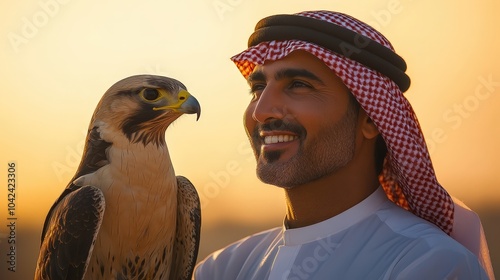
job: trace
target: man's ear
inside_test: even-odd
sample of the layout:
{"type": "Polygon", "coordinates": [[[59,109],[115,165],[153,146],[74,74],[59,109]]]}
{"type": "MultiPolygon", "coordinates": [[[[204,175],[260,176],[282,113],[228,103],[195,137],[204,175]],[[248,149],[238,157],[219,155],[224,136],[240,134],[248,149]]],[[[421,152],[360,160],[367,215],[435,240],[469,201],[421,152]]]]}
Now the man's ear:
{"type": "Polygon", "coordinates": [[[359,111],[359,116],[358,120],[359,120],[360,127],[364,137],[368,139],[374,139],[379,133],[378,129],[374,123],[371,119],[362,108],[359,111]]]}

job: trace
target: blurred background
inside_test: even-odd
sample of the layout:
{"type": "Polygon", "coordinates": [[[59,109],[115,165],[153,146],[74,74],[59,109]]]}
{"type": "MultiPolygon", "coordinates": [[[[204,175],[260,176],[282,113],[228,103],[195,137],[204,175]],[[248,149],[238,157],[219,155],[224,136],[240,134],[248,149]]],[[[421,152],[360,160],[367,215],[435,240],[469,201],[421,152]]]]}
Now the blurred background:
{"type": "Polygon", "coordinates": [[[183,116],[168,129],[166,137],[176,172],[189,178],[196,185],[202,201],[203,226],[199,261],[211,252],[252,233],[282,224],[285,208],[282,191],[272,186],[265,185],[256,179],[254,159],[243,129],[242,114],[250,98],[247,85],[228,57],[243,50],[256,22],[267,15],[322,9],[344,12],[369,23],[384,34],[407,63],[412,85],[406,95],[414,107],[426,137],[439,181],[454,196],[462,200],[480,215],[485,229],[495,270],[500,272],[500,224],[499,159],[500,127],[500,71],[499,2],[492,0],[466,1],[396,0],[320,1],[208,0],[164,1],[156,0],[136,1],[29,0],[0,2],[0,81],[3,100],[0,104],[2,131],[0,138],[0,229],[0,279],[31,279],[33,275],[45,215],[76,170],[83,149],[87,126],[97,103],[102,95],[113,83],[127,76],[145,73],[164,75],[180,79],[201,103],[203,114],[198,122],[190,115],[183,116]],[[16,273],[8,272],[9,218],[16,217],[16,273]],[[16,164],[15,213],[8,213],[8,165],[11,161],[16,164]]]}

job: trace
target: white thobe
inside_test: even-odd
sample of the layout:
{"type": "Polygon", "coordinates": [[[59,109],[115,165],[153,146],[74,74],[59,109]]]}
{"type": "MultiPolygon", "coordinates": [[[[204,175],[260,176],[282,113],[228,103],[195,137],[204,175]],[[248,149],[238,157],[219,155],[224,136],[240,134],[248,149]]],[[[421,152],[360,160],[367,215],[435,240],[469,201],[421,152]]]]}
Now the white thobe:
{"type": "Polygon", "coordinates": [[[210,255],[196,267],[194,278],[200,280],[212,279],[216,280],[283,279],[297,280],[306,279],[453,279],[488,279],[476,256],[434,225],[397,206],[387,198],[383,190],[380,188],[358,204],[342,213],[329,219],[310,226],[292,229],[280,228],[271,229],[248,237],[210,255]]]}

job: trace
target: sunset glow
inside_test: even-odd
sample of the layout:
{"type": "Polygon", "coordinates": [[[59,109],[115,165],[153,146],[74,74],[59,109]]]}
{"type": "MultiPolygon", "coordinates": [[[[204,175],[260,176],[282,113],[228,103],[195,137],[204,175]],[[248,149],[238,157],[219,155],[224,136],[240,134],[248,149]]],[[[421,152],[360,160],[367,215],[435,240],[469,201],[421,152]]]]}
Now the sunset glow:
{"type": "MultiPolygon", "coordinates": [[[[167,130],[166,139],[177,174],[188,177],[198,189],[202,201],[204,226],[226,220],[253,223],[262,223],[281,220],[285,209],[282,190],[262,184],[255,176],[255,161],[244,130],[242,116],[250,97],[247,84],[228,58],[243,50],[256,22],[266,16],[278,13],[293,13],[305,10],[328,9],[350,14],[378,28],[392,43],[397,51],[407,62],[412,84],[406,95],[414,107],[425,135],[439,182],[453,195],[461,199],[472,208],[500,203],[498,166],[500,135],[500,72],[499,1],[466,2],[393,0],[383,1],[193,1],[119,1],[39,0],[34,1],[5,1],[0,4],[2,18],[0,52],[0,75],[3,100],[0,104],[0,116],[3,129],[0,148],[1,179],[5,186],[0,189],[1,223],[7,220],[7,164],[14,161],[17,166],[16,208],[19,226],[41,230],[47,212],[73,175],[79,163],[90,118],[102,94],[115,82],[127,76],[146,73],[170,76],[182,81],[202,105],[202,114],[198,123],[192,115],[184,115],[167,130]]],[[[5,234],[6,228],[1,226],[0,233],[5,234]]]]}

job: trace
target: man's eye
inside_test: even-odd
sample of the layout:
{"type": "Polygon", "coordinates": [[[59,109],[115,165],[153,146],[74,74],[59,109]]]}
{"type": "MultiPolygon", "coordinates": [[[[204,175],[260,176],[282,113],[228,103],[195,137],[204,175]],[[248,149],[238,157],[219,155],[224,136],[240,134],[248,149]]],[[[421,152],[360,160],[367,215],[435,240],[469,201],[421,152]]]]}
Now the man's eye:
{"type": "Polygon", "coordinates": [[[290,88],[298,88],[305,87],[310,88],[311,86],[307,83],[300,81],[293,81],[292,83],[291,81],[290,88]]]}
{"type": "Polygon", "coordinates": [[[262,92],[264,90],[265,86],[264,84],[254,84],[253,86],[252,84],[249,91],[251,95],[252,95],[254,100],[258,98],[262,92]]]}
{"type": "Polygon", "coordinates": [[[258,91],[262,91],[265,87],[265,85],[261,84],[253,84],[255,85],[251,85],[250,92],[253,93],[257,92],[258,91]]]}

